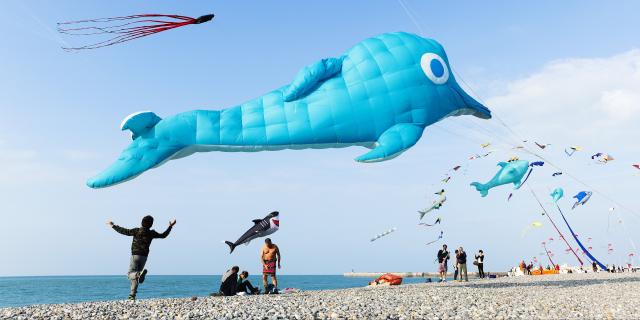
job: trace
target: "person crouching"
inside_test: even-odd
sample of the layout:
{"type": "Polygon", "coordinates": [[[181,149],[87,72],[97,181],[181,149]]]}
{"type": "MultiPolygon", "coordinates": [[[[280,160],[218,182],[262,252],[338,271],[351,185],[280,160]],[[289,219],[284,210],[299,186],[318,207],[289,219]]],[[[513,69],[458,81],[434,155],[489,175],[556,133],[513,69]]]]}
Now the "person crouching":
{"type": "Polygon", "coordinates": [[[257,288],[252,285],[248,279],[249,273],[246,271],[242,271],[239,276],[236,293],[240,295],[247,294],[259,294],[261,290],[257,288]]]}

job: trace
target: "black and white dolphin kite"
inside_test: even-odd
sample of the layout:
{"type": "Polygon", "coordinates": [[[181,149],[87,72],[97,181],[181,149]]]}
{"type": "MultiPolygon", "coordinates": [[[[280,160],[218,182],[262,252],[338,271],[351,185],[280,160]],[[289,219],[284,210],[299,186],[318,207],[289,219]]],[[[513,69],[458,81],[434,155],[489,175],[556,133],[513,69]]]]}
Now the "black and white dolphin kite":
{"type": "Polygon", "coordinates": [[[230,248],[230,253],[232,253],[237,246],[241,244],[247,244],[254,239],[260,237],[264,237],[274,233],[279,229],[279,218],[278,220],[279,212],[275,211],[268,214],[265,218],[261,219],[257,219],[251,220],[255,225],[248,230],[234,243],[229,241],[224,241],[230,248]]]}

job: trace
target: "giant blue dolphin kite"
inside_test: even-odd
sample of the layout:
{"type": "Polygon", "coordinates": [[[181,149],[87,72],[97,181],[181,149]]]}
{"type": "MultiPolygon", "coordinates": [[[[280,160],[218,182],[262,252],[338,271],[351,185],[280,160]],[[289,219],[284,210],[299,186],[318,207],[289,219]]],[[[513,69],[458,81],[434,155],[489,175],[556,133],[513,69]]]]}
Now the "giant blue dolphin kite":
{"type": "Polygon", "coordinates": [[[420,138],[426,127],[449,116],[472,115],[484,119],[491,118],[491,111],[465,93],[455,80],[443,47],[436,41],[408,33],[398,32],[384,34],[365,40],[338,57],[323,59],[303,68],[291,83],[248,102],[224,110],[198,110],[183,112],[163,120],[151,111],[135,113],[123,119],[121,130],[131,130],[133,141],[110,167],[86,182],[88,186],[94,188],[106,187],[132,179],[149,169],[160,166],[169,160],[183,158],[196,152],[217,151],[250,151],[361,146],[373,149],[355,159],[361,162],[374,162],[392,159],[415,144],[420,138]]]}

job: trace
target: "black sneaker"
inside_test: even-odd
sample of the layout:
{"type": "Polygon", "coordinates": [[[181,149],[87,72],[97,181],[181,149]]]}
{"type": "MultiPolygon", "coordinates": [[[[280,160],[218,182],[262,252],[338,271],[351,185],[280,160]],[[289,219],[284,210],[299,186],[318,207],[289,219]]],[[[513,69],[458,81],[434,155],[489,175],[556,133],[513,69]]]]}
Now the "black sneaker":
{"type": "Polygon", "coordinates": [[[128,298],[128,300],[136,300],[136,296],[134,295],[129,295],[128,298]]]}
{"type": "Polygon", "coordinates": [[[140,274],[138,278],[138,280],[140,284],[144,282],[147,272],[147,269],[143,269],[143,270],[140,274]]]}

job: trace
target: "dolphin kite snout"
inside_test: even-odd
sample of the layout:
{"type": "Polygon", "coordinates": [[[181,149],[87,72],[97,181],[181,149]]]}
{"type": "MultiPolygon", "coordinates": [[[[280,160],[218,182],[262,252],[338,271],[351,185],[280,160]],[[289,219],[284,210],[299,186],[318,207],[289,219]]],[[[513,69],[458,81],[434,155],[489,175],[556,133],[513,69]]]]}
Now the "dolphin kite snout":
{"type": "Polygon", "coordinates": [[[465,92],[458,84],[454,82],[451,88],[459,97],[463,101],[464,107],[462,108],[467,108],[473,110],[473,115],[479,118],[484,119],[489,119],[492,117],[491,112],[488,108],[465,92]]]}

